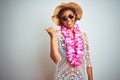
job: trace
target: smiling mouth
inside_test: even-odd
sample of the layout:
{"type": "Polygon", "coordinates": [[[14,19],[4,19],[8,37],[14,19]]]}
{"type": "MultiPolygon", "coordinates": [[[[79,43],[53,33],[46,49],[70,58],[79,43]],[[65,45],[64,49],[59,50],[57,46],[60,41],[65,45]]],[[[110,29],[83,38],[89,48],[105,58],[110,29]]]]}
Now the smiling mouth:
{"type": "Polygon", "coordinates": [[[73,23],[71,22],[66,23],[69,25],[73,23]]]}

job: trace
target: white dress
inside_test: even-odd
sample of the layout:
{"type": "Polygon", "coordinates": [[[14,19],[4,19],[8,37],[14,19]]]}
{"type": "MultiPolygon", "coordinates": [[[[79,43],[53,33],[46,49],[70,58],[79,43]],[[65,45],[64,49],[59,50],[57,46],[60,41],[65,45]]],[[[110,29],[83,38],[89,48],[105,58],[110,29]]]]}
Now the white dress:
{"type": "Polygon", "coordinates": [[[76,67],[71,66],[66,57],[66,49],[65,48],[66,46],[64,42],[64,38],[59,30],[56,34],[56,37],[58,41],[58,49],[61,56],[61,58],[59,62],[56,66],[56,70],[54,76],[54,80],[89,80],[87,78],[86,67],[92,67],[90,60],[89,51],[88,53],[89,48],[86,34],[84,33],[79,33],[82,34],[84,41],[85,48],[83,60],[82,58],[82,64],[80,66],[76,67]]]}

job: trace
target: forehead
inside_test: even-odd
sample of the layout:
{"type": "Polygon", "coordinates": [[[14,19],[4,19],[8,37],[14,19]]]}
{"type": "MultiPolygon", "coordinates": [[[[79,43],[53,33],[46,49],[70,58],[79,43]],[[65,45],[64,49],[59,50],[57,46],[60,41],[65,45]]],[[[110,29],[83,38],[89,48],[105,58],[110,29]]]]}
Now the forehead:
{"type": "Polygon", "coordinates": [[[66,16],[70,14],[74,14],[72,10],[67,10],[63,12],[61,16],[66,16]]]}

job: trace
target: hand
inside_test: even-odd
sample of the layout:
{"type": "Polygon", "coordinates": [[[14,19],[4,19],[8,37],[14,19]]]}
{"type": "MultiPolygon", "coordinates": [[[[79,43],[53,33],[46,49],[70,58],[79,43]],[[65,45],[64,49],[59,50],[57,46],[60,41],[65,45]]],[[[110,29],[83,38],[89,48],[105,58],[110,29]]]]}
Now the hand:
{"type": "Polygon", "coordinates": [[[56,30],[52,27],[48,27],[50,28],[45,28],[45,29],[48,33],[51,38],[55,36],[56,30]]]}

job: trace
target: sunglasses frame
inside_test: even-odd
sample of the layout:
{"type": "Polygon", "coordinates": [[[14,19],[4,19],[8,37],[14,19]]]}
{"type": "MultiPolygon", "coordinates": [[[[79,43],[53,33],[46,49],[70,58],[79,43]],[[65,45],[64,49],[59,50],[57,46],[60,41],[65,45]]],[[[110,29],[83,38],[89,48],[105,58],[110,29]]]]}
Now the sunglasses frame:
{"type": "Polygon", "coordinates": [[[72,19],[76,16],[73,14],[69,14],[68,16],[64,16],[60,18],[62,19],[60,20],[65,21],[69,18],[70,19],[72,19]]]}

